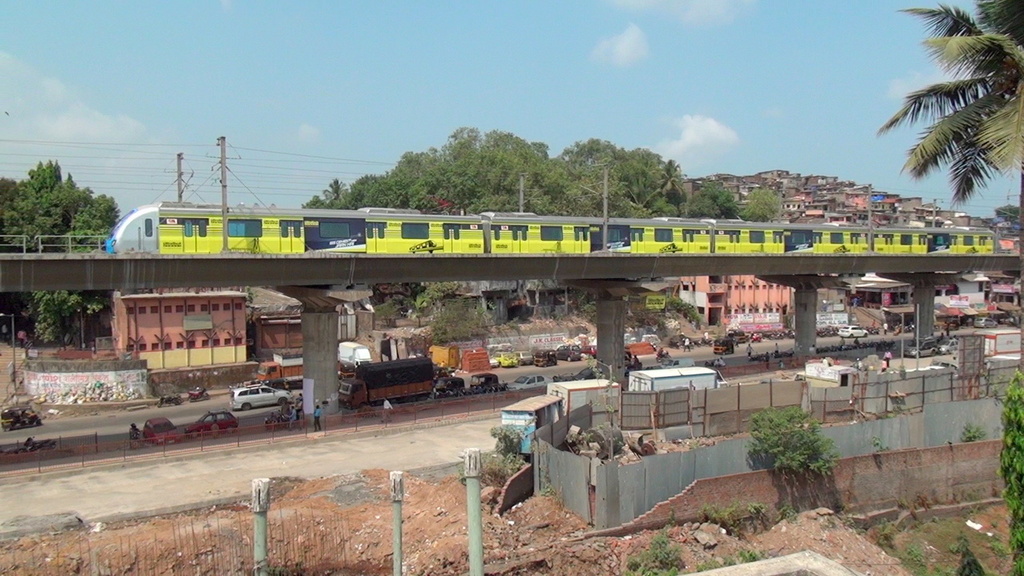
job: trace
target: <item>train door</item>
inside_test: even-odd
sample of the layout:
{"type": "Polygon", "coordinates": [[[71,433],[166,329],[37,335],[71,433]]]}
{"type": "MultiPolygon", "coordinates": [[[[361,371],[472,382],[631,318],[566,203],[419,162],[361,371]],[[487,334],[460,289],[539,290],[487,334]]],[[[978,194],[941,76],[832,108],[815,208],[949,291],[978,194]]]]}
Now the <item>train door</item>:
{"type": "Polygon", "coordinates": [[[708,229],[682,229],[682,236],[684,249],[688,253],[712,253],[712,237],[708,229]]]}
{"type": "Polygon", "coordinates": [[[573,253],[587,253],[590,249],[590,230],[588,226],[574,226],[573,229],[574,240],[573,253]]]}
{"type": "Polygon", "coordinates": [[[207,246],[208,240],[208,219],[202,218],[186,218],[182,219],[178,219],[181,223],[182,245],[182,253],[201,253],[210,252],[207,246]]]}
{"type": "Polygon", "coordinates": [[[462,252],[461,247],[461,235],[462,229],[460,224],[452,223],[442,223],[443,239],[443,247],[441,251],[444,253],[458,253],[462,252]]]}
{"type": "Polygon", "coordinates": [[[300,220],[280,220],[280,245],[279,249],[281,253],[303,253],[305,249],[303,237],[303,222],[300,220]]]}
{"type": "Polygon", "coordinates": [[[385,222],[371,222],[367,221],[365,225],[365,231],[366,243],[365,252],[372,254],[386,252],[386,230],[387,226],[385,222]]]}

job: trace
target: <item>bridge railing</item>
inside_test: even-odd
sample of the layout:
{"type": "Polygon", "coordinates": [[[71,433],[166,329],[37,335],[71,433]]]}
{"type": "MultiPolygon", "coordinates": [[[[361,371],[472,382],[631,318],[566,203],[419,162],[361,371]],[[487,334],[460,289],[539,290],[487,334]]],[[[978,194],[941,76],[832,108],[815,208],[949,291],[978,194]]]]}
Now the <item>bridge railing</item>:
{"type": "Polygon", "coordinates": [[[67,253],[86,252],[103,249],[106,236],[90,235],[39,235],[34,238],[37,253],[50,252],[63,252],[67,253]]]}
{"type": "Polygon", "coordinates": [[[25,235],[0,235],[0,253],[26,253],[30,244],[29,237],[25,235]]]}

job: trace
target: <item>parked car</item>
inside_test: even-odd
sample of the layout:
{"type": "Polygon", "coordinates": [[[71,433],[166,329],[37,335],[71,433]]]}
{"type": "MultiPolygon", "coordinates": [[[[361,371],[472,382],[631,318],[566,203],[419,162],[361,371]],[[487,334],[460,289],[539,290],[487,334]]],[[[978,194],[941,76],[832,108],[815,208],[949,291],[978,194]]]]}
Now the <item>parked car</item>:
{"type": "Polygon", "coordinates": [[[230,391],[231,394],[230,405],[231,410],[248,410],[255,407],[278,405],[283,406],[287,404],[291,401],[291,394],[287,391],[278,389],[263,385],[252,385],[242,387],[232,388],[230,391]]]}
{"type": "Polygon", "coordinates": [[[987,317],[975,317],[973,324],[974,328],[994,328],[998,326],[998,323],[994,319],[987,317]]]}
{"type": "Polygon", "coordinates": [[[864,338],[868,336],[868,331],[862,327],[855,325],[844,325],[839,327],[838,332],[838,336],[841,338],[864,338]]]}
{"type": "Polygon", "coordinates": [[[586,346],[582,346],[581,349],[582,354],[586,357],[595,358],[597,357],[597,350],[595,345],[588,345],[586,346]]]}
{"type": "Polygon", "coordinates": [[[548,367],[557,365],[558,359],[555,350],[546,349],[544,350],[538,350],[533,353],[533,364],[538,367],[548,367]]]}
{"type": "Polygon", "coordinates": [[[938,354],[944,355],[953,354],[958,352],[959,346],[959,340],[955,337],[946,341],[939,345],[938,350],[938,354]]]}
{"type": "Polygon", "coordinates": [[[556,375],[553,377],[553,381],[558,382],[562,382],[582,380],[589,380],[598,378],[598,374],[590,367],[586,367],[576,373],[556,375]]]}
{"type": "Polygon", "coordinates": [[[197,421],[186,426],[185,431],[186,435],[208,433],[214,433],[223,430],[238,429],[238,420],[230,411],[224,410],[215,410],[208,412],[197,420],[197,421]]]}
{"type": "Polygon", "coordinates": [[[547,380],[545,376],[541,375],[533,375],[529,376],[521,376],[517,378],[512,382],[511,387],[515,389],[519,389],[543,386],[547,385],[547,380]]]}
{"type": "Polygon", "coordinates": [[[920,343],[917,343],[906,350],[906,356],[917,358],[922,357],[932,356],[938,353],[938,343],[936,338],[932,337],[921,338],[920,343]]]}
{"type": "Polygon", "coordinates": [[[176,426],[168,419],[164,417],[157,417],[146,420],[142,432],[142,437],[144,441],[154,444],[166,444],[178,442],[182,441],[182,435],[176,426]]]}
{"type": "Polygon", "coordinates": [[[582,358],[582,350],[580,346],[576,345],[561,345],[556,350],[556,356],[558,360],[571,361],[580,361],[582,358]]]}

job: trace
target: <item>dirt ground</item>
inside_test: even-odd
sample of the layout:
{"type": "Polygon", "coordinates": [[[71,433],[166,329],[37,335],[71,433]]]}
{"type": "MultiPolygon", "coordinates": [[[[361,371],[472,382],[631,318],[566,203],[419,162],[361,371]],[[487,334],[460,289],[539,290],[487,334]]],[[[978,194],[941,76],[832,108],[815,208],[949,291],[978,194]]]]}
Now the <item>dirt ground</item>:
{"type": "MultiPolygon", "coordinates": [[[[252,515],[243,501],[235,505],[110,525],[86,526],[74,531],[32,536],[0,543],[0,574],[180,574],[211,575],[244,573],[252,568],[252,515]]],[[[269,547],[272,566],[293,568],[277,574],[390,575],[392,536],[388,472],[374,469],[356,476],[324,478],[306,481],[283,478],[273,480],[269,547]]],[[[485,573],[495,575],[546,575],[603,576],[622,573],[629,557],[647,548],[656,533],[644,533],[622,538],[578,539],[588,526],[549,497],[535,496],[500,517],[484,509],[485,573]]],[[[895,560],[826,510],[805,513],[752,536],[738,537],[726,534],[717,526],[692,524],[668,528],[672,541],[681,547],[686,570],[736,562],[744,555],[776,556],[811,549],[865,574],[909,575],[895,560]]],[[[405,476],[404,529],[404,573],[412,575],[461,575],[468,571],[465,488],[448,467],[405,476]]]]}

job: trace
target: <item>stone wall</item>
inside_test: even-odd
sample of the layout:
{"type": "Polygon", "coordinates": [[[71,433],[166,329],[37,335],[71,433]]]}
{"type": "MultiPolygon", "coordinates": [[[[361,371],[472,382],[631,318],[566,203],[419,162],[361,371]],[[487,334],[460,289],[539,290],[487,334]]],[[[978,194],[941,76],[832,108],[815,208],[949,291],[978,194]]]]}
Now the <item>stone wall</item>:
{"type": "Polygon", "coordinates": [[[998,473],[1001,439],[929,448],[884,452],[841,459],[832,475],[804,481],[787,480],[767,470],[697,480],[676,496],[662,502],[643,515],[621,526],[593,532],[594,536],[620,536],[644,530],[659,529],[672,520],[678,523],[701,520],[701,509],[707,505],[724,506],[762,503],[776,508],[787,505],[799,510],[823,506],[860,514],[899,507],[924,508],[935,505],[983,499],[1000,495],[1003,486],[998,473]]]}
{"type": "Polygon", "coordinates": [[[197,386],[209,389],[230,387],[252,380],[256,372],[258,364],[251,362],[246,363],[194,368],[187,368],[172,370],[155,370],[150,373],[150,380],[152,395],[157,396],[180,393],[197,386]]]}

